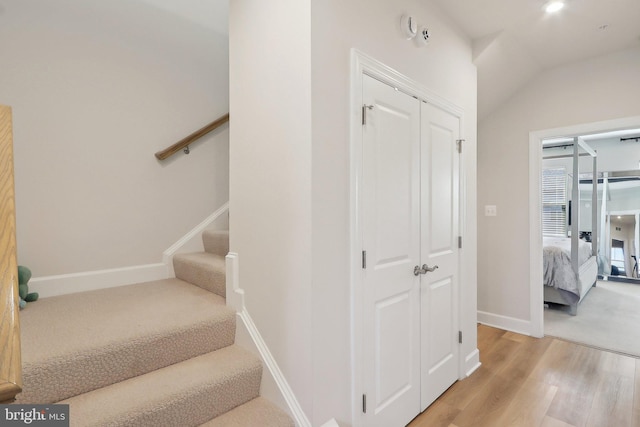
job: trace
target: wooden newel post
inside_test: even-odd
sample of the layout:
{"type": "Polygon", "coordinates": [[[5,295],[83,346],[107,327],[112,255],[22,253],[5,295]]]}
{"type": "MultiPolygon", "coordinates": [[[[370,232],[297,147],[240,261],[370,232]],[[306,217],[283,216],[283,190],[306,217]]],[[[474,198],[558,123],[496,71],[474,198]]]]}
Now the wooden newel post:
{"type": "Polygon", "coordinates": [[[12,122],[11,108],[0,104],[0,307],[1,312],[0,319],[0,403],[8,403],[13,401],[22,388],[20,332],[19,321],[19,303],[15,227],[15,212],[12,122]]]}

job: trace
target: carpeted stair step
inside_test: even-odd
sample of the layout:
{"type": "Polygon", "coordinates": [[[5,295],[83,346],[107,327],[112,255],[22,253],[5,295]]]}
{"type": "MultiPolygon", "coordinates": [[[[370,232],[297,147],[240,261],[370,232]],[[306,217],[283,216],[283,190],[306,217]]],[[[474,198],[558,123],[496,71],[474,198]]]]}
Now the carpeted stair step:
{"type": "Polygon", "coordinates": [[[226,290],[225,273],[225,261],[224,257],[206,252],[195,252],[197,253],[176,254],[173,259],[174,270],[177,278],[193,284],[223,297],[225,297],[226,290]]]}
{"type": "Polygon", "coordinates": [[[270,427],[293,427],[296,425],[289,416],[275,405],[265,399],[258,397],[204,424],[199,427],[247,427],[251,426],[270,427]]]}
{"type": "MultiPolygon", "coordinates": [[[[70,404],[70,426],[110,426],[114,427],[143,426],[197,426],[257,397],[259,393],[262,370],[261,361],[250,353],[232,344],[228,347],[119,383],[68,399],[59,403],[70,404]]],[[[259,419],[248,425],[263,425],[259,419]]]]}
{"type": "Polygon", "coordinates": [[[23,392],[19,394],[16,403],[52,403],[189,359],[233,344],[235,337],[235,314],[220,296],[178,279],[167,279],[151,282],[41,299],[21,312],[21,323],[23,370],[23,392]]]}
{"type": "Polygon", "coordinates": [[[219,256],[224,257],[228,254],[229,250],[229,231],[211,230],[205,230],[202,234],[203,243],[205,251],[219,256]]]}

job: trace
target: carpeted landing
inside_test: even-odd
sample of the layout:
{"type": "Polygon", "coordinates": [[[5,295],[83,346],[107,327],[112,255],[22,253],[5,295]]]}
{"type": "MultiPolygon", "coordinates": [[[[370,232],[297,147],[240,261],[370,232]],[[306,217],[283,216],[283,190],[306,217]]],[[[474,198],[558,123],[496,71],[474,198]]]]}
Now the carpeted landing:
{"type": "Polygon", "coordinates": [[[640,358],[640,284],[608,281],[598,281],[596,287],[590,290],[578,307],[577,316],[571,316],[563,306],[556,306],[544,309],[544,331],[545,335],[556,337],[598,348],[612,351],[640,358]]]}
{"type": "Polygon", "coordinates": [[[23,390],[15,403],[47,404],[56,402],[70,404],[70,426],[257,426],[279,427],[295,425],[290,417],[274,405],[259,396],[262,368],[260,360],[251,353],[235,345],[235,312],[225,305],[225,272],[224,257],[228,251],[228,232],[204,231],[203,236],[204,252],[174,256],[176,278],[42,299],[21,311],[23,374],[23,390]]]}

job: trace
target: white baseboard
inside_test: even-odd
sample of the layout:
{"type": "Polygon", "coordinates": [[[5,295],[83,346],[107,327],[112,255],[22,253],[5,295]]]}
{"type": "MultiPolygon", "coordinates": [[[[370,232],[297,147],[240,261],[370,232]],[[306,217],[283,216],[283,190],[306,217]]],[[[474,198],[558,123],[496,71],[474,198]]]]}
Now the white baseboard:
{"type": "MultiPolygon", "coordinates": [[[[260,395],[268,400],[292,416],[289,406],[279,389],[277,382],[271,373],[268,369],[264,369],[261,380],[260,389],[260,395]]],[[[236,327],[235,344],[249,351],[255,355],[261,358],[260,352],[247,326],[247,323],[240,313],[236,313],[236,327]]]]}
{"type": "Polygon", "coordinates": [[[207,228],[213,223],[227,213],[229,208],[229,202],[227,202],[219,208],[208,217],[163,252],[163,262],[167,267],[170,275],[174,276],[173,263],[173,256],[178,253],[198,252],[203,250],[202,233],[207,228]]]}
{"type": "Polygon", "coordinates": [[[29,288],[30,292],[37,292],[42,298],[87,291],[121,286],[148,281],[164,279],[170,277],[164,263],[144,265],[95,271],[32,278],[29,282],[29,288]]]}
{"type": "Polygon", "coordinates": [[[531,335],[531,322],[520,319],[479,311],[477,313],[477,319],[479,323],[489,326],[529,336],[531,335]]]}
{"type": "Polygon", "coordinates": [[[468,377],[480,367],[481,363],[479,357],[480,353],[477,348],[465,358],[465,366],[464,370],[465,372],[465,376],[468,377]]]}
{"type": "Polygon", "coordinates": [[[244,305],[244,291],[239,286],[239,259],[238,254],[231,252],[226,256],[226,292],[227,304],[236,310],[238,322],[237,329],[239,333],[236,338],[237,343],[254,352],[261,358],[266,370],[263,374],[263,378],[261,386],[261,394],[276,404],[280,403],[282,409],[289,413],[298,427],[311,427],[311,423],[302,409],[287,381],[244,305]]]}

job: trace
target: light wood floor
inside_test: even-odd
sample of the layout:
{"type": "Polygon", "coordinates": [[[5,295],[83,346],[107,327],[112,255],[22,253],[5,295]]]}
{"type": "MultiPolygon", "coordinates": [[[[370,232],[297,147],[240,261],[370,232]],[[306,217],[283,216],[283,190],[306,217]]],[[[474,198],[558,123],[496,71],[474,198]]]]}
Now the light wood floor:
{"type": "Polygon", "coordinates": [[[599,350],[548,337],[537,339],[480,325],[478,329],[478,343],[482,366],[467,379],[457,382],[424,412],[410,423],[410,427],[583,427],[640,427],[640,359],[599,350]]]}

